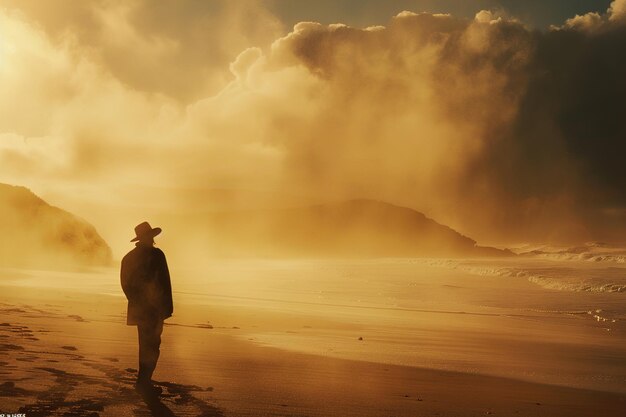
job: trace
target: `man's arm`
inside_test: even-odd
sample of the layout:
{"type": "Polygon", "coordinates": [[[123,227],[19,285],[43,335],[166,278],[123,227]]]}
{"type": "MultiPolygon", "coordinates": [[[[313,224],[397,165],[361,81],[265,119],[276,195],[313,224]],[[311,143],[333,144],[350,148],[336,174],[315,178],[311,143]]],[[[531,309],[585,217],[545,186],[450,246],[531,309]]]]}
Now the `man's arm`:
{"type": "Polygon", "coordinates": [[[135,299],[137,294],[137,289],[132,281],[132,275],[129,264],[128,259],[124,257],[121,263],[120,276],[120,280],[123,291],[129,301],[135,299]]]}
{"type": "Polygon", "coordinates": [[[161,250],[158,250],[158,273],[159,281],[161,285],[163,291],[164,299],[164,311],[169,318],[173,313],[173,300],[171,282],[169,271],[165,255],[161,250]]]}

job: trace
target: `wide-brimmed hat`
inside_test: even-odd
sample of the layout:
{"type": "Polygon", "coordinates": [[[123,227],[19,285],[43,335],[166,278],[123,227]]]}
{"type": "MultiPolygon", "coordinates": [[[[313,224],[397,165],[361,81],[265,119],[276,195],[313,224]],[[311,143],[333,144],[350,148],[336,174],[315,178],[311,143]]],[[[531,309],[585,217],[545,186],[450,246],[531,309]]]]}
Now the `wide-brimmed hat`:
{"type": "Polygon", "coordinates": [[[158,227],[153,229],[148,222],[143,222],[134,228],[136,235],[137,236],[130,241],[133,242],[146,238],[153,238],[161,233],[162,229],[158,227]]]}

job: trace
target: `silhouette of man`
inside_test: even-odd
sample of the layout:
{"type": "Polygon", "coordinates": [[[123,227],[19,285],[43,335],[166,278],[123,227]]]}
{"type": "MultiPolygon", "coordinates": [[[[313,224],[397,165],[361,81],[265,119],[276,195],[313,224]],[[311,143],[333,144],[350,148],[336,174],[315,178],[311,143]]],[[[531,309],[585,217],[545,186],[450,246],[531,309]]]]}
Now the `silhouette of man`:
{"type": "Polygon", "coordinates": [[[139,348],[139,369],[136,387],[140,392],[148,394],[159,394],[160,390],[152,385],[152,375],[156,367],[160,352],[161,337],[164,320],[171,316],[173,312],[173,305],[171,283],[165,255],[160,249],[154,247],[154,237],[161,233],[161,228],[152,228],[148,222],[143,222],[135,227],[136,237],[130,241],[136,243],[136,247],[122,258],[120,277],[122,288],[128,300],[127,319],[127,325],[137,325],[139,348]]]}

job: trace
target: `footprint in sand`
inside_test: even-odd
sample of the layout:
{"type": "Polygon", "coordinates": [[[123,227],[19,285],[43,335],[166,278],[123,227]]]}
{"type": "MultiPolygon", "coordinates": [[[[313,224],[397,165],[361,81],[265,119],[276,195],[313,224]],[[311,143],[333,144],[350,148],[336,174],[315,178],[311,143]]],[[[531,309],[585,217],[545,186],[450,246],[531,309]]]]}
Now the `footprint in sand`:
{"type": "Polygon", "coordinates": [[[83,316],[78,315],[70,315],[66,316],[75,320],[78,322],[89,322],[82,317],[83,316]]]}
{"type": "Polygon", "coordinates": [[[10,350],[25,350],[24,347],[18,345],[10,344],[0,344],[0,353],[1,351],[10,350]]]}
{"type": "MultiPolygon", "coordinates": [[[[86,359],[75,352],[79,350],[76,346],[66,345],[58,347],[71,359],[79,360],[82,365],[94,369],[97,373],[70,372],[56,367],[55,363],[64,363],[48,357],[55,352],[41,352],[42,357],[36,357],[24,351],[24,347],[16,344],[0,344],[0,353],[7,355],[15,360],[19,369],[28,369],[40,381],[46,381],[43,390],[36,391],[19,387],[12,382],[0,383],[0,397],[20,397],[24,399],[24,405],[15,411],[29,415],[49,415],[94,416],[107,411],[117,413],[121,410],[126,410],[137,416],[144,415],[198,415],[218,417],[224,416],[222,411],[210,403],[207,395],[213,387],[204,388],[167,382],[156,382],[164,391],[161,397],[143,401],[133,387],[137,370],[133,368],[118,368],[113,364],[120,361],[116,358],[86,359]],[[78,389],[87,386],[92,387],[87,398],[77,399],[78,389]],[[53,367],[26,365],[27,362],[42,363],[53,367]]],[[[8,324],[0,327],[0,331],[18,330],[24,332],[25,327],[19,328],[8,324]]],[[[10,366],[9,362],[1,361],[2,368],[0,375],[10,366]]]]}
{"type": "Polygon", "coordinates": [[[38,370],[48,373],[53,379],[53,385],[49,386],[47,390],[36,392],[26,392],[29,397],[34,397],[34,402],[19,408],[18,412],[23,413],[37,415],[60,415],[83,416],[95,416],[100,411],[104,411],[104,406],[106,402],[104,398],[82,399],[73,401],[68,399],[76,387],[81,384],[91,384],[98,383],[98,380],[84,375],[69,373],[59,369],[43,367],[39,367],[38,370]]]}
{"type": "Polygon", "coordinates": [[[26,396],[29,392],[21,388],[15,386],[15,382],[5,382],[0,385],[0,396],[11,397],[21,397],[26,396]]]}

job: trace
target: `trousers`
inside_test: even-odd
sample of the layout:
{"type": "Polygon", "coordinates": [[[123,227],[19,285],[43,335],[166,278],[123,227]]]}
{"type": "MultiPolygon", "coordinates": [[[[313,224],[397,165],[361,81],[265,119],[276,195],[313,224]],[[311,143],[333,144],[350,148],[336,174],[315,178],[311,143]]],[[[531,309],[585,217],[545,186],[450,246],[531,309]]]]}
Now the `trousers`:
{"type": "Polygon", "coordinates": [[[161,336],[163,329],[163,320],[157,320],[138,324],[139,358],[139,363],[138,382],[150,382],[158,360],[160,353],[161,336]]]}

